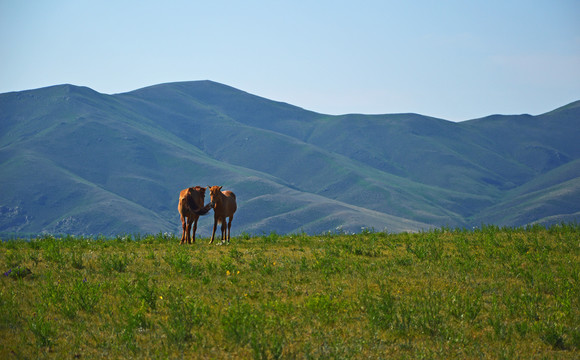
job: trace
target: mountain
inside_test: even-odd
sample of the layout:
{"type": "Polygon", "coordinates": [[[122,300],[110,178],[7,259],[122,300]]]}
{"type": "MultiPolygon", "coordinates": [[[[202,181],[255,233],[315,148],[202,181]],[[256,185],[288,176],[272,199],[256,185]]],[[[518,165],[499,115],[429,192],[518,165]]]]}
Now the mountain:
{"type": "MultiPolygon", "coordinates": [[[[79,234],[104,234],[181,232],[177,203],[179,191],[188,186],[222,185],[236,193],[239,205],[232,227],[234,233],[277,233],[343,231],[356,232],[366,227],[394,232],[418,230],[441,226],[468,227],[491,224],[515,226],[538,222],[578,221],[580,212],[580,101],[541,115],[498,115],[457,123],[416,114],[356,115],[329,116],[284,103],[273,101],[207,80],[156,85],[123,94],[105,95],[84,87],[62,85],[27,91],[0,94],[0,232],[6,234],[64,233],[79,234]]],[[[201,218],[198,232],[207,237],[214,221],[211,215],[201,218]]]]}

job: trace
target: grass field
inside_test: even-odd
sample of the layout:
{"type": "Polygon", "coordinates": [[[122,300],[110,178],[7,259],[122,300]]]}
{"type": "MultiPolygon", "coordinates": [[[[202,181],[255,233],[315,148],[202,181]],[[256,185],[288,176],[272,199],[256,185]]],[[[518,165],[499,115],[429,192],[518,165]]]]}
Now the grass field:
{"type": "Polygon", "coordinates": [[[489,226],[473,230],[439,229],[431,232],[391,234],[368,231],[355,235],[333,234],[310,236],[303,234],[288,235],[238,236],[227,246],[208,245],[208,239],[200,239],[192,246],[180,246],[177,238],[166,235],[129,236],[113,238],[45,237],[0,243],[0,359],[180,358],[407,358],[576,359],[580,358],[580,225],[558,225],[547,229],[539,226],[515,229],[489,226]]]}

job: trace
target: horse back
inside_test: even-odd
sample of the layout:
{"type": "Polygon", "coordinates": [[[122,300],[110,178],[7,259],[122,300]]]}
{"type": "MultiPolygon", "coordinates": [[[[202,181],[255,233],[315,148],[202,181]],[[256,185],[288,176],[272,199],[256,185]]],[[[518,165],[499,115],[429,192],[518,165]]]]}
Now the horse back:
{"type": "Polygon", "coordinates": [[[235,194],[231,191],[227,190],[222,192],[227,198],[233,198],[234,202],[236,198],[235,194]]]}
{"type": "Polygon", "coordinates": [[[236,197],[236,195],[231,191],[227,190],[222,192],[222,193],[225,197],[226,201],[225,200],[227,211],[227,212],[232,214],[237,210],[236,197]]]}

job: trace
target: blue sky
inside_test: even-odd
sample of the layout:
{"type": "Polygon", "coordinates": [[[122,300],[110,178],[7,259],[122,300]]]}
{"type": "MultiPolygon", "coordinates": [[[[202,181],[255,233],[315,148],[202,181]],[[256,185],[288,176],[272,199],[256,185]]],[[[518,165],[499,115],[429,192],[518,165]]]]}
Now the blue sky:
{"type": "Polygon", "coordinates": [[[580,98],[580,0],[392,1],[251,1],[170,1],[0,0],[0,92],[18,91],[65,83],[86,86],[107,94],[124,92],[159,83],[211,79],[260,96],[328,114],[361,113],[367,114],[413,112],[454,121],[466,120],[493,114],[543,113],[580,98]]]}

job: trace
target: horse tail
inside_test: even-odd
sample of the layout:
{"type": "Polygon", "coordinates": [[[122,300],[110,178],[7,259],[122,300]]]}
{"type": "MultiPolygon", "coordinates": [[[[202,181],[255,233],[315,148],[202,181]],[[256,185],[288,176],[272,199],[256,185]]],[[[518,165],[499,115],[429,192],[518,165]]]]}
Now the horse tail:
{"type": "Polygon", "coordinates": [[[189,195],[186,199],[189,210],[197,215],[201,215],[202,216],[207,214],[211,209],[211,203],[209,203],[205,206],[200,208],[197,208],[197,206],[193,200],[189,195]]]}
{"type": "Polygon", "coordinates": [[[205,207],[199,209],[195,211],[194,212],[198,215],[202,215],[200,216],[206,215],[211,209],[213,204],[209,203],[208,204],[204,206],[205,207]]]}

